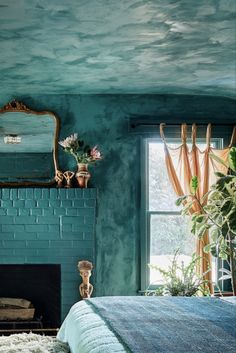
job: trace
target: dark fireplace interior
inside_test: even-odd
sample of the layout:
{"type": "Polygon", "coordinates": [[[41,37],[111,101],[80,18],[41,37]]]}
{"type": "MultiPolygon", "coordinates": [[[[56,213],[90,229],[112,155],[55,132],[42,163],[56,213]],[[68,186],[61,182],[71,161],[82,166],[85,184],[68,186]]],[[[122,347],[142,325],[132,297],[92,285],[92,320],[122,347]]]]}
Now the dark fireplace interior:
{"type": "MultiPolygon", "coordinates": [[[[34,264],[30,265],[26,264],[22,265],[15,265],[0,265],[0,297],[13,298],[22,298],[31,301],[35,308],[35,313],[34,318],[31,323],[28,323],[29,329],[35,326],[30,327],[34,322],[39,324],[38,328],[49,329],[55,329],[60,326],[61,308],[61,269],[59,264],[45,264],[39,265],[34,264]]],[[[27,321],[23,322],[14,323],[14,328],[20,328],[22,323],[26,328],[27,324],[27,321]]],[[[6,327],[11,327],[11,322],[4,323],[6,327]]]]}

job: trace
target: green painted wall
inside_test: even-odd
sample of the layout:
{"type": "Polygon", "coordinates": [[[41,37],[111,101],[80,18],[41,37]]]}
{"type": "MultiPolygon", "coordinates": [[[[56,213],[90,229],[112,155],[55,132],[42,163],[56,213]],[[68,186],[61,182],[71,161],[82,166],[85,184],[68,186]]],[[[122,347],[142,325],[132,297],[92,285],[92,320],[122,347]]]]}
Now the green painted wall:
{"type": "MultiPolygon", "coordinates": [[[[98,187],[98,202],[96,232],[96,259],[97,295],[134,295],[140,287],[140,200],[140,135],[128,132],[128,118],[136,116],[162,116],[163,120],[181,117],[184,122],[188,119],[213,118],[218,122],[235,121],[234,113],[236,105],[234,100],[224,98],[204,96],[158,95],[46,95],[39,96],[22,96],[14,97],[22,101],[30,107],[36,110],[52,110],[59,116],[61,123],[61,139],[77,131],[88,143],[97,144],[102,150],[105,159],[91,169],[92,177],[90,186],[98,187]]],[[[64,170],[68,169],[75,170],[76,167],[72,157],[60,151],[60,167],[64,170]]],[[[1,106],[13,98],[13,97],[1,97],[1,106]]]]}

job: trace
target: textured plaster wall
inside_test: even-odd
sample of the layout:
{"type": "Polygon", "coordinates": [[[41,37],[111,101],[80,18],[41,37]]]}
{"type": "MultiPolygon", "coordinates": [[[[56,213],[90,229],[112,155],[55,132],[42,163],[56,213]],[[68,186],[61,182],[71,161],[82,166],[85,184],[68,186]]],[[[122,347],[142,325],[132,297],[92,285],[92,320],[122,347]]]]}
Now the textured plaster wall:
{"type": "MultiPolygon", "coordinates": [[[[217,122],[235,121],[235,101],[229,99],[199,96],[156,95],[41,95],[39,96],[23,96],[15,97],[36,110],[52,110],[59,116],[61,123],[61,139],[76,131],[91,144],[98,144],[102,151],[105,158],[95,168],[91,168],[92,178],[90,186],[98,188],[98,193],[96,235],[96,271],[97,295],[127,295],[135,294],[141,285],[139,276],[140,268],[140,171],[140,135],[128,133],[128,117],[140,115],[151,116],[161,116],[169,119],[177,116],[182,117],[186,122],[188,117],[197,121],[200,118],[214,118],[217,122]]],[[[61,169],[75,169],[75,164],[72,157],[64,154],[60,149],[59,161],[61,169]]],[[[14,97],[5,96],[0,99],[1,106],[14,97]]]]}
{"type": "Polygon", "coordinates": [[[1,83],[0,92],[36,94],[53,93],[57,94],[90,93],[171,93],[221,95],[235,96],[235,16],[236,4],[234,0],[163,0],[91,0],[87,1],[69,0],[65,1],[51,0],[1,0],[0,9],[0,39],[1,43],[0,70],[1,83]]]}

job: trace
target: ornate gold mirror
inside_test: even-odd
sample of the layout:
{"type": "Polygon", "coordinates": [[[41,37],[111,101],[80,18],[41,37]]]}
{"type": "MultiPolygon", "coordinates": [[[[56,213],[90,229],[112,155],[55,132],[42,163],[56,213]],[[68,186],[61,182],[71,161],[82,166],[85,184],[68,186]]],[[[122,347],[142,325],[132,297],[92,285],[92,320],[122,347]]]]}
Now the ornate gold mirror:
{"type": "Polygon", "coordinates": [[[16,186],[20,185],[31,186],[37,185],[46,186],[55,183],[55,176],[58,169],[57,147],[58,143],[59,124],[59,120],[52,112],[46,111],[37,112],[30,109],[22,103],[18,102],[14,100],[0,109],[0,186],[16,186]]]}

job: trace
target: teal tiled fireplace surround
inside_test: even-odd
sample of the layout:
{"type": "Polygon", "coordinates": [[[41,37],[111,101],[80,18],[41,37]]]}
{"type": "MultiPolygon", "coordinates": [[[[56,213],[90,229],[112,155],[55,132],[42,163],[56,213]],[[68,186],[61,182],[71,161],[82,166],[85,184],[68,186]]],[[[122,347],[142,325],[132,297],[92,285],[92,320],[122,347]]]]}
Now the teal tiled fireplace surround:
{"type": "Polygon", "coordinates": [[[78,261],[84,259],[94,262],[94,243],[96,204],[96,189],[75,189],[37,188],[1,188],[0,193],[0,264],[58,264],[61,268],[61,320],[65,317],[72,304],[79,300],[79,293],[78,289],[80,281],[80,277],[77,268],[78,261]]]}

